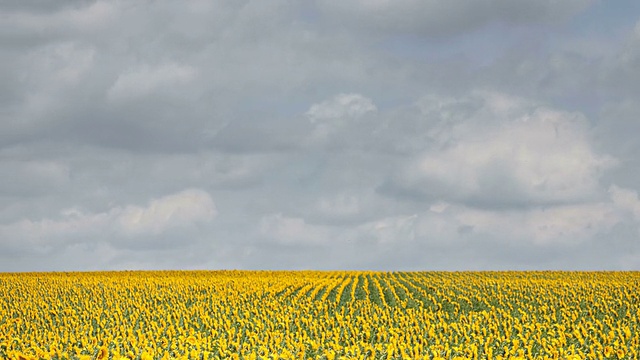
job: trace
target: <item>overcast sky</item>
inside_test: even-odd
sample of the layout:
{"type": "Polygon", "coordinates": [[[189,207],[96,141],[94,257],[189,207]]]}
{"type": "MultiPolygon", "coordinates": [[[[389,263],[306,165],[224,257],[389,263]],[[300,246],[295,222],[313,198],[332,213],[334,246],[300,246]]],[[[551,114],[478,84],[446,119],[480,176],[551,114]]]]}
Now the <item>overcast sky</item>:
{"type": "Polygon", "coordinates": [[[3,0],[0,4],[0,271],[35,271],[137,269],[307,269],[470,270],[533,269],[640,270],[640,3],[636,1],[386,0],[55,1],[3,0]]]}

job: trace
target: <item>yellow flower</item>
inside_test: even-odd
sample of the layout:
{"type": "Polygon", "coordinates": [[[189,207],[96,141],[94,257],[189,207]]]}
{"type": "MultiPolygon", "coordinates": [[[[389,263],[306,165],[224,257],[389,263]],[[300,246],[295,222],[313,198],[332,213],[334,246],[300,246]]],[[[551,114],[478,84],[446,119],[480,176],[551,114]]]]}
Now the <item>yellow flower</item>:
{"type": "Polygon", "coordinates": [[[613,355],[613,348],[610,346],[605,346],[604,351],[604,355],[605,357],[609,357],[613,355]]]}
{"type": "Polygon", "coordinates": [[[145,351],[141,354],[141,360],[153,360],[153,357],[149,352],[145,351]]]}
{"type": "Polygon", "coordinates": [[[108,350],[106,346],[102,346],[99,350],[96,359],[99,360],[103,360],[107,358],[109,354],[108,350]]]}
{"type": "Polygon", "coordinates": [[[0,325],[0,358],[10,360],[44,360],[48,357],[74,360],[125,360],[238,358],[251,359],[297,359],[308,356],[329,360],[370,358],[429,359],[477,358],[482,353],[487,359],[510,360],[534,358],[572,360],[593,359],[640,359],[636,353],[640,337],[626,319],[639,312],[640,272],[599,273],[563,272],[442,273],[438,272],[384,273],[372,272],[250,272],[228,271],[206,272],[158,272],[30,274],[0,274],[0,314],[0,319],[10,319],[0,325]],[[621,303],[625,305],[627,317],[620,315],[621,303]]]}
{"type": "Polygon", "coordinates": [[[191,345],[195,345],[197,340],[196,339],[192,334],[191,336],[189,336],[186,340],[187,343],[191,345]]]}

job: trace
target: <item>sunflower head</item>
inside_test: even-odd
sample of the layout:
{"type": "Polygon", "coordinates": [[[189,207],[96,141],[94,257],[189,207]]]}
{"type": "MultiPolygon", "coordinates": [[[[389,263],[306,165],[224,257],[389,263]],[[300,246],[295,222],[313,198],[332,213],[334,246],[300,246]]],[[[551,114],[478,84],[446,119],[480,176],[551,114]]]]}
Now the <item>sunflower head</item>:
{"type": "Polygon", "coordinates": [[[99,360],[103,360],[107,358],[109,354],[106,346],[102,346],[99,350],[96,359],[99,360]]]}

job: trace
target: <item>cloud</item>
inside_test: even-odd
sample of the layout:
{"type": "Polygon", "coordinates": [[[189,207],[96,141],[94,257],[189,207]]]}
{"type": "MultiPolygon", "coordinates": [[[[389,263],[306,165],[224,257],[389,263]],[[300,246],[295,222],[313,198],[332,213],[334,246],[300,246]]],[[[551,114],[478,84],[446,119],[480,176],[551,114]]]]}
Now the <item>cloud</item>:
{"type": "MultiPolygon", "coordinates": [[[[330,99],[324,101],[320,103],[313,104],[305,114],[313,126],[311,137],[312,143],[321,143],[332,140],[336,141],[336,134],[348,134],[350,129],[361,125],[359,120],[369,114],[375,113],[378,110],[372,100],[360,94],[352,93],[350,94],[339,94],[330,99]]],[[[349,145],[349,140],[342,142],[349,145]]]]}
{"type": "Polygon", "coordinates": [[[44,9],[41,7],[29,7],[24,4],[4,6],[0,7],[0,11],[4,13],[7,22],[4,23],[7,28],[13,28],[13,32],[19,31],[34,35],[40,33],[49,34],[63,31],[74,30],[87,31],[106,24],[113,19],[118,10],[118,3],[103,1],[94,1],[87,5],[86,3],[73,5],[69,4],[60,4],[57,9],[44,9]]]}
{"type": "Polygon", "coordinates": [[[2,161],[0,168],[0,176],[3,180],[0,186],[0,195],[11,196],[30,196],[47,194],[53,191],[60,190],[70,183],[70,169],[66,164],[53,161],[41,160],[15,160],[13,161],[2,161]]]}
{"type": "Polygon", "coordinates": [[[416,213],[411,215],[402,215],[382,218],[374,221],[363,224],[357,227],[355,231],[355,237],[362,242],[387,247],[405,246],[409,243],[413,242],[416,238],[416,223],[418,216],[416,213]]]}
{"type": "Polygon", "coordinates": [[[276,0],[268,3],[251,2],[241,3],[195,2],[182,6],[166,1],[127,6],[109,2],[72,3],[56,6],[11,4],[0,8],[10,24],[3,22],[0,41],[17,44],[0,54],[7,70],[0,73],[0,101],[5,103],[0,118],[8,123],[15,122],[16,131],[1,131],[0,141],[13,142],[25,139],[48,137],[59,141],[151,152],[190,151],[213,147],[225,151],[236,152],[290,148],[292,136],[269,130],[280,125],[284,131],[293,127],[289,116],[308,104],[331,94],[341,93],[344,85],[368,79],[371,68],[383,65],[373,57],[361,58],[362,49],[352,48],[351,40],[317,31],[315,24],[298,19],[302,6],[292,2],[276,0]]]}
{"type": "Polygon", "coordinates": [[[218,213],[209,193],[196,189],[188,189],[183,191],[152,200],[147,206],[128,205],[124,207],[112,207],[107,211],[99,213],[90,213],[74,208],[63,210],[57,218],[46,218],[37,221],[25,219],[12,223],[0,225],[0,233],[3,239],[10,239],[8,243],[2,244],[5,249],[21,249],[25,251],[51,251],[51,249],[74,244],[105,242],[120,247],[135,246],[137,240],[158,236],[168,231],[188,228],[198,224],[211,222],[218,213]]]}
{"type": "Polygon", "coordinates": [[[632,190],[619,187],[615,185],[612,185],[609,190],[609,193],[614,204],[619,208],[629,213],[634,217],[635,221],[640,221],[640,202],[638,199],[638,195],[637,191],[632,190]]]}
{"type": "Polygon", "coordinates": [[[358,118],[369,112],[378,110],[371,100],[359,94],[337,94],[334,98],[311,106],[309,110],[304,114],[313,122],[332,121],[344,121],[358,118]]]}
{"type": "MultiPolygon", "coordinates": [[[[629,241],[621,238],[611,239],[629,231],[632,237],[640,233],[640,218],[636,214],[640,206],[636,192],[612,186],[609,197],[596,202],[521,209],[483,209],[441,202],[433,205],[430,210],[410,214],[386,216],[352,226],[329,224],[311,224],[307,218],[273,214],[262,219],[260,227],[265,243],[313,249],[317,255],[314,259],[306,258],[307,264],[331,264],[343,268],[406,269],[569,269],[578,267],[627,269],[637,267],[640,250],[629,241]]],[[[265,267],[280,268],[278,263],[263,259],[265,267]]]]}
{"type": "Polygon", "coordinates": [[[0,270],[150,268],[373,268],[380,269],[637,268],[638,202],[640,167],[638,84],[638,6],[629,2],[619,6],[588,0],[521,2],[493,0],[437,2],[431,1],[193,1],[186,4],[168,0],[135,3],[67,0],[54,2],[0,0],[0,214],[0,270]]]}
{"type": "Polygon", "coordinates": [[[360,204],[360,200],[357,196],[346,194],[342,194],[329,198],[320,198],[317,204],[317,210],[326,217],[347,218],[359,215],[363,210],[360,204]]]}
{"type": "Polygon", "coordinates": [[[281,213],[265,215],[260,221],[259,230],[261,235],[267,238],[272,242],[284,244],[299,245],[304,245],[325,244],[331,240],[329,233],[325,227],[308,224],[301,218],[284,216],[281,213]]]}
{"type": "Polygon", "coordinates": [[[187,226],[199,222],[209,222],[217,215],[217,211],[209,194],[201,190],[191,189],[179,193],[167,196],[151,201],[147,207],[128,206],[123,209],[116,209],[111,211],[112,215],[124,234],[128,236],[133,236],[141,234],[152,234],[157,235],[170,228],[187,226]]]}
{"type": "Polygon", "coordinates": [[[505,23],[511,25],[523,25],[541,23],[551,23],[563,20],[587,7],[594,0],[578,0],[559,3],[551,1],[544,1],[532,3],[519,2],[515,3],[506,0],[494,1],[490,0],[469,2],[463,1],[450,1],[445,4],[435,1],[421,1],[411,0],[391,1],[381,0],[377,1],[351,0],[336,2],[323,0],[318,2],[320,10],[328,16],[337,18],[344,23],[391,34],[407,33],[430,37],[449,37],[471,32],[492,23],[505,23]]]}
{"type": "Polygon", "coordinates": [[[608,85],[614,88],[615,91],[625,95],[638,94],[637,88],[635,84],[640,78],[640,69],[638,65],[640,61],[640,21],[638,21],[635,26],[627,35],[619,49],[614,53],[608,56],[604,65],[604,74],[609,83],[608,85]]]}
{"type": "MultiPolygon", "coordinates": [[[[492,238],[496,241],[513,246],[529,245],[554,247],[584,243],[600,233],[610,231],[614,225],[622,220],[616,213],[612,204],[606,202],[598,203],[567,205],[563,205],[546,208],[537,208],[518,211],[502,211],[482,210],[465,207],[451,208],[447,214],[453,217],[454,221],[446,222],[455,226],[455,230],[459,231],[466,228],[468,232],[484,238],[492,238]]],[[[422,229],[428,232],[428,226],[422,229]]],[[[452,236],[455,240],[458,236],[452,236]]]]}
{"type": "MultiPolygon", "coordinates": [[[[5,130],[0,136],[0,140],[14,140],[28,134],[36,133],[41,129],[53,125],[59,125],[57,115],[66,113],[68,97],[75,93],[77,87],[81,86],[83,81],[93,69],[96,52],[93,47],[69,42],[56,42],[27,52],[17,59],[15,65],[22,64],[14,73],[7,72],[9,82],[5,85],[11,93],[0,114],[5,130]]],[[[76,100],[83,98],[79,96],[76,100]]]]}
{"type": "Polygon", "coordinates": [[[186,65],[172,64],[165,64],[151,67],[147,65],[128,71],[118,76],[116,81],[107,93],[108,99],[115,102],[122,101],[130,101],[157,92],[175,87],[187,83],[193,79],[197,72],[194,68],[186,65]]]}
{"type": "MultiPolygon", "coordinates": [[[[591,142],[589,124],[582,115],[526,103],[522,100],[498,94],[477,93],[474,100],[481,100],[482,106],[469,113],[465,106],[466,99],[459,102],[460,108],[450,107],[451,113],[439,111],[437,119],[427,119],[434,124],[431,130],[432,147],[408,162],[388,186],[402,192],[416,194],[432,201],[439,200],[451,201],[483,207],[501,207],[561,204],[590,201],[601,195],[599,180],[603,172],[616,164],[616,160],[610,156],[597,153],[591,142]],[[460,121],[450,121],[451,117],[464,119],[460,121]]],[[[432,116],[433,112],[428,111],[424,116],[432,116]]]]}

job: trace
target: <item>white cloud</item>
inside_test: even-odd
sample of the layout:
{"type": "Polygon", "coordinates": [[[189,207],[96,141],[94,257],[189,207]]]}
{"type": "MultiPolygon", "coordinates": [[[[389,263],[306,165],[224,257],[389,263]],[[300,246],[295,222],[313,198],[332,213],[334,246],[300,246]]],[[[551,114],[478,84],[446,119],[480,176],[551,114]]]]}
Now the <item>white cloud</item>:
{"type": "MultiPolygon", "coordinates": [[[[431,249],[455,249],[463,244],[470,249],[482,251],[483,246],[501,246],[516,249],[520,248],[539,247],[554,248],[568,246],[574,246],[596,240],[598,236],[609,233],[615,226],[626,222],[625,209],[613,201],[606,200],[601,202],[516,210],[488,210],[444,203],[438,203],[429,210],[409,215],[401,215],[385,217],[351,228],[333,229],[332,238],[339,242],[358,240],[370,247],[367,252],[376,251],[388,247],[412,249],[417,253],[431,249]]],[[[635,226],[640,225],[640,217],[635,222],[635,226]]],[[[325,226],[323,232],[328,232],[330,228],[325,226]]],[[[635,202],[634,206],[640,207],[640,203],[635,202]]]]}
{"type": "Polygon", "coordinates": [[[326,244],[331,238],[326,227],[309,224],[302,218],[286,216],[280,213],[263,216],[259,223],[259,231],[261,235],[277,243],[293,245],[326,244]]]}
{"type": "Polygon", "coordinates": [[[613,226],[622,220],[616,213],[614,207],[609,203],[599,203],[568,205],[531,209],[520,211],[500,211],[482,210],[463,207],[457,208],[450,213],[453,218],[453,224],[470,227],[475,234],[492,238],[506,244],[509,243],[514,244],[555,245],[577,244],[592,239],[595,235],[609,231],[613,226]]]}
{"type": "Polygon", "coordinates": [[[342,194],[332,197],[322,198],[318,200],[317,209],[322,216],[329,217],[345,218],[356,216],[361,212],[360,200],[355,196],[347,194],[342,194]]]}
{"type": "Polygon", "coordinates": [[[314,139],[319,140],[325,139],[332,133],[343,129],[353,122],[370,113],[376,112],[377,108],[371,99],[359,94],[350,93],[352,94],[338,94],[333,98],[311,106],[309,110],[305,113],[306,117],[315,125],[313,136],[314,139]]]}
{"type": "Polygon", "coordinates": [[[209,194],[201,190],[190,189],[154,200],[146,207],[132,206],[128,206],[123,209],[111,210],[112,216],[126,235],[133,236],[140,234],[152,234],[157,235],[169,228],[187,226],[194,223],[211,221],[217,214],[216,208],[209,194]]]}
{"type": "Polygon", "coordinates": [[[355,237],[367,242],[371,242],[377,245],[405,246],[406,243],[415,240],[416,236],[416,221],[418,217],[417,213],[412,215],[403,215],[387,217],[383,218],[358,226],[355,230],[355,237]]]}
{"type": "MultiPolygon", "coordinates": [[[[500,94],[477,93],[483,104],[479,109],[467,114],[467,118],[462,121],[450,122],[446,116],[434,125],[432,136],[435,146],[409,162],[398,178],[400,186],[426,195],[430,198],[464,202],[494,203],[501,205],[570,203],[591,200],[600,196],[599,179],[603,172],[617,163],[611,156],[598,154],[592,146],[588,121],[580,114],[556,110],[540,106],[528,106],[526,102],[500,94]]],[[[463,114],[469,111],[462,108],[458,110],[463,114]]],[[[454,119],[461,116],[453,114],[454,119]]]]}
{"type": "Polygon", "coordinates": [[[378,251],[382,248],[398,246],[412,242],[416,237],[416,226],[419,215],[402,215],[385,217],[364,223],[354,227],[329,225],[319,225],[308,223],[306,219],[301,217],[291,217],[279,213],[265,216],[260,220],[260,234],[276,243],[292,245],[312,245],[330,248],[341,249],[347,244],[358,244],[369,247],[361,251],[369,253],[378,251]]]}
{"type": "Polygon", "coordinates": [[[491,239],[492,242],[511,247],[534,246],[550,247],[565,246],[574,246],[591,241],[597,241],[597,237],[610,233],[615,226],[622,224],[631,224],[640,230],[640,203],[637,192],[613,185],[609,192],[609,198],[594,202],[510,210],[481,209],[441,202],[432,205],[429,211],[421,212],[414,215],[384,218],[358,227],[359,236],[368,236],[381,239],[403,247],[409,239],[426,246],[453,247],[458,243],[474,239],[479,242],[475,246],[482,246],[484,239],[491,239]],[[629,223],[629,213],[633,217],[629,223]]]}
{"type": "Polygon", "coordinates": [[[47,218],[35,221],[26,219],[10,224],[0,225],[0,234],[3,239],[11,239],[15,247],[26,248],[33,246],[37,248],[47,248],[69,243],[101,241],[106,242],[118,242],[122,238],[133,239],[135,244],[135,238],[159,235],[171,229],[178,229],[212,221],[218,213],[210,196],[207,192],[196,189],[188,189],[177,193],[152,200],[147,206],[129,205],[125,207],[114,207],[107,211],[99,213],[89,213],[73,208],[62,211],[59,218],[47,218]]]}
{"type": "MultiPolygon", "coordinates": [[[[260,221],[260,233],[274,243],[290,245],[315,245],[319,252],[330,251],[336,263],[354,264],[353,256],[357,256],[360,266],[386,266],[387,262],[394,268],[402,267],[415,268],[442,266],[448,268],[454,264],[458,269],[480,268],[500,268],[508,263],[517,265],[516,257],[555,267],[565,267],[558,259],[534,259],[538,256],[561,254],[600,242],[618,226],[632,224],[637,230],[640,226],[640,217],[634,218],[629,224],[629,211],[640,211],[640,203],[635,192],[614,187],[610,197],[595,202],[508,210],[480,209],[463,205],[440,202],[432,205],[431,209],[410,214],[385,216],[355,226],[317,225],[310,223],[308,218],[286,216],[278,213],[266,216],[260,221]],[[502,258],[501,263],[490,264],[492,253],[515,257],[511,259],[502,258]],[[522,251],[534,252],[531,256],[522,251]]],[[[634,253],[629,253],[618,266],[629,268],[634,266],[634,253]]]]}
{"type": "Polygon", "coordinates": [[[113,85],[108,91],[107,95],[110,101],[125,101],[146,96],[162,89],[171,89],[172,86],[185,84],[192,80],[197,73],[196,69],[190,66],[171,63],[154,66],[145,65],[123,73],[119,76],[113,85]]]}
{"type": "Polygon", "coordinates": [[[621,209],[632,214],[638,222],[640,220],[640,203],[637,191],[632,190],[619,187],[615,185],[612,185],[609,190],[609,193],[614,204],[621,209]]]}
{"type": "Polygon", "coordinates": [[[372,100],[361,95],[351,93],[353,94],[339,94],[332,98],[321,103],[312,105],[306,114],[312,122],[323,121],[323,120],[328,121],[356,119],[369,112],[377,111],[377,109],[372,100]]]}

